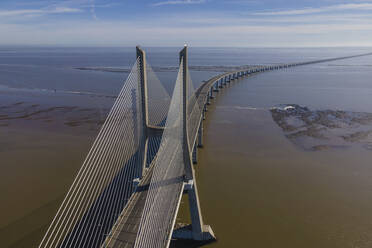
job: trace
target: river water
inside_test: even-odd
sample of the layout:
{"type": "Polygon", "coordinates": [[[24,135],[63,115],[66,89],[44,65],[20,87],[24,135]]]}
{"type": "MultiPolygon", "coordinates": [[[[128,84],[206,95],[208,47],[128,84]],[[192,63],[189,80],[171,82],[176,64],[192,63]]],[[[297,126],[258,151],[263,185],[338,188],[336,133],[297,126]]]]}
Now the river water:
{"type": "MultiPolygon", "coordinates": [[[[271,108],[285,104],[297,104],[313,110],[336,110],[372,113],[372,56],[299,67],[256,75],[233,83],[220,93],[209,108],[205,125],[204,148],[199,150],[199,159],[196,168],[202,210],[205,222],[211,225],[219,240],[205,247],[372,247],[372,182],[371,151],[352,144],[346,147],[316,151],[306,150],[289,139],[271,116],[271,108]]],[[[99,128],[99,124],[105,117],[127,74],[76,69],[76,67],[117,67],[130,68],[135,58],[134,48],[14,48],[6,47],[0,50],[0,105],[1,109],[0,134],[0,196],[0,239],[5,247],[36,247],[81,164],[99,128]],[[42,110],[43,115],[33,118],[27,114],[42,110]],[[9,118],[20,113],[22,118],[9,118]]],[[[190,66],[231,66],[303,61],[370,52],[365,48],[249,49],[237,48],[190,48],[190,66]]],[[[148,48],[148,59],[153,66],[164,67],[177,66],[177,48],[148,48]]],[[[198,70],[190,72],[196,86],[219,72],[198,70]]],[[[158,72],[159,77],[170,92],[177,72],[158,72]]],[[[184,199],[178,221],[187,221],[187,205],[184,199]]]]}
{"type": "MultiPolygon", "coordinates": [[[[356,147],[352,147],[322,151],[306,151],[291,143],[272,119],[269,109],[280,104],[294,103],[316,109],[341,109],[353,111],[371,111],[372,92],[371,87],[372,69],[368,68],[341,66],[326,69],[327,65],[314,65],[283,71],[271,72],[238,81],[222,92],[210,107],[205,124],[205,143],[199,154],[199,162],[196,167],[202,209],[206,223],[211,225],[218,238],[217,242],[206,247],[358,247],[371,247],[372,243],[372,184],[371,151],[356,147]]],[[[360,60],[337,62],[344,64],[364,64],[372,58],[365,58],[360,60]]],[[[186,216],[186,205],[182,216],[186,216]]]]}

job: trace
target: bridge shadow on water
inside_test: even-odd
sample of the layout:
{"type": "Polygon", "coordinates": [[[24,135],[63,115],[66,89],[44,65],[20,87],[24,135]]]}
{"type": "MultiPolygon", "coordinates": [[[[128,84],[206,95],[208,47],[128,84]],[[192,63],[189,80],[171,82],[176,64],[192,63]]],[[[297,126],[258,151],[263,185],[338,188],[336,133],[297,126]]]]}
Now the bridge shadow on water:
{"type": "MultiPolygon", "coordinates": [[[[71,247],[88,248],[101,247],[101,246],[110,232],[118,217],[128,202],[130,197],[136,189],[132,181],[137,177],[142,155],[138,150],[128,161],[116,175],[113,179],[76,225],[70,233],[66,235],[65,239],[60,243],[58,247],[63,248],[71,247]],[[106,203],[114,200],[114,206],[106,203]]],[[[148,156],[147,165],[148,167],[155,156],[160,144],[160,137],[149,138],[149,143],[152,147],[152,149],[148,149],[147,158],[148,156]]]]}

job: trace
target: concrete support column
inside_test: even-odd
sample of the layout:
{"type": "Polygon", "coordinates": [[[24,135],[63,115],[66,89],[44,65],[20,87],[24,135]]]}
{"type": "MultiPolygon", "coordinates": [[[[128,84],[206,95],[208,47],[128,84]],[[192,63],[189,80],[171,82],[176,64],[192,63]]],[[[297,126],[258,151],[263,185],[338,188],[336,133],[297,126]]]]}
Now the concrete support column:
{"type": "Polygon", "coordinates": [[[209,97],[210,99],[214,99],[213,92],[213,84],[210,89],[209,97]]]}
{"type": "Polygon", "coordinates": [[[198,146],[199,148],[203,147],[203,121],[201,121],[198,132],[198,146]]]}
{"type": "Polygon", "coordinates": [[[197,146],[195,143],[192,153],[192,160],[193,164],[197,164],[197,146]]]}
{"type": "Polygon", "coordinates": [[[216,81],[214,85],[215,87],[215,91],[218,92],[219,92],[219,90],[218,81],[216,81]]]}

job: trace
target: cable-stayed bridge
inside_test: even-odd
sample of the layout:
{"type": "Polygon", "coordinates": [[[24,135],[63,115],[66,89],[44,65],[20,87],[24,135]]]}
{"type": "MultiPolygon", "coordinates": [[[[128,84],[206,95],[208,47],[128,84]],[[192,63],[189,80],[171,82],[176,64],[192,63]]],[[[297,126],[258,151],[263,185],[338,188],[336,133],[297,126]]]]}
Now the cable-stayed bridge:
{"type": "Polygon", "coordinates": [[[205,82],[195,90],[188,69],[187,46],[180,51],[179,68],[172,96],[169,95],[146,60],[146,53],[137,46],[137,59],[110,112],[75,179],[40,244],[38,248],[64,247],[136,247],[168,247],[172,238],[200,240],[201,241],[214,240],[215,236],[210,226],[204,224],[201,212],[193,165],[197,160],[197,148],[203,146],[203,122],[207,108],[218,91],[240,78],[267,71],[282,69],[291,67],[368,55],[372,53],[306,62],[265,66],[256,66],[218,75],[205,82]],[[190,213],[192,223],[174,230],[177,214],[180,204],[181,198],[184,193],[188,194],[190,213]]]}

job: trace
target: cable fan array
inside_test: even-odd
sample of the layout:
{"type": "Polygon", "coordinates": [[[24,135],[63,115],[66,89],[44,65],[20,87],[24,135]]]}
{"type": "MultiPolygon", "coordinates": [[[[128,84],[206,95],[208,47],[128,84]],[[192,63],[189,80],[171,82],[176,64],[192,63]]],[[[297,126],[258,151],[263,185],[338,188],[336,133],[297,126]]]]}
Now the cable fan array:
{"type": "Polygon", "coordinates": [[[171,99],[167,91],[163,86],[149,63],[147,63],[146,66],[147,79],[148,83],[147,85],[148,89],[148,97],[149,119],[149,125],[156,126],[164,126],[167,116],[170,104],[171,99]]]}
{"type": "Polygon", "coordinates": [[[204,104],[199,104],[198,102],[197,93],[195,89],[189,73],[187,78],[188,80],[187,84],[188,88],[188,110],[189,112],[187,116],[188,116],[188,120],[187,124],[189,140],[190,144],[194,144],[198,133],[199,123],[201,119],[201,112],[202,114],[204,104]]]}
{"type": "MultiPolygon", "coordinates": [[[[55,247],[100,247],[112,228],[117,218],[128,202],[136,187],[133,180],[141,176],[145,149],[146,136],[144,136],[143,115],[141,108],[141,92],[139,82],[138,59],[133,67],[103,125],[69,190],[40,244],[38,248],[55,247]]],[[[149,124],[156,126],[163,126],[167,119],[170,97],[150,67],[147,63],[148,72],[149,100],[152,106],[149,110],[149,124]]],[[[147,159],[148,166],[159,149],[161,137],[151,137],[148,142],[147,159]]]]}

